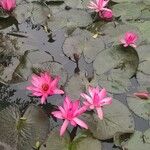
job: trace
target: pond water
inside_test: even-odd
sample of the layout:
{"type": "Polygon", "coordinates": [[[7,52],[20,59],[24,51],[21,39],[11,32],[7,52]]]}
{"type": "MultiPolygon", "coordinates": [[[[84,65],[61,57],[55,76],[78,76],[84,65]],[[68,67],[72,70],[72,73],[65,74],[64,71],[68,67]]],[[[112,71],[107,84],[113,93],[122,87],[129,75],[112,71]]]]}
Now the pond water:
{"type": "MultiPolygon", "coordinates": [[[[39,2],[19,0],[16,8],[10,17],[0,12],[0,133],[0,150],[30,150],[34,149],[45,150],[59,150],[60,148],[66,150],[84,150],[91,144],[94,150],[117,150],[121,149],[128,150],[148,150],[150,147],[150,98],[146,100],[133,96],[133,93],[139,91],[146,91],[150,92],[150,71],[149,67],[150,61],[150,34],[149,30],[150,26],[150,15],[145,15],[150,13],[150,4],[148,0],[146,1],[131,2],[127,0],[115,0],[111,2],[109,7],[114,11],[114,20],[109,22],[101,20],[96,14],[88,10],[86,7],[89,0],[79,0],[75,3],[70,0],[50,0],[39,2]],[[62,90],[73,99],[80,99],[80,93],[87,92],[88,85],[106,87],[109,96],[113,97],[113,104],[104,109],[104,121],[100,121],[89,111],[83,118],[89,126],[89,133],[81,135],[72,144],[68,135],[62,138],[57,135],[54,130],[58,127],[57,132],[63,123],[50,115],[53,110],[63,103],[64,95],[56,95],[48,97],[46,105],[40,104],[40,98],[32,96],[30,92],[26,88],[30,83],[31,75],[34,73],[38,74],[44,71],[48,71],[54,76],[60,75],[61,79],[59,85],[62,90]],[[132,31],[137,33],[139,37],[136,49],[129,47],[125,48],[119,44],[119,39],[128,31],[132,31]],[[67,149],[67,144],[70,145],[67,149]],[[130,10],[133,9],[134,13],[130,10]]],[[[70,125],[68,129],[72,139],[75,135],[72,130],[73,129],[70,125]]],[[[81,133],[82,129],[78,128],[76,133],[81,133]]]]}

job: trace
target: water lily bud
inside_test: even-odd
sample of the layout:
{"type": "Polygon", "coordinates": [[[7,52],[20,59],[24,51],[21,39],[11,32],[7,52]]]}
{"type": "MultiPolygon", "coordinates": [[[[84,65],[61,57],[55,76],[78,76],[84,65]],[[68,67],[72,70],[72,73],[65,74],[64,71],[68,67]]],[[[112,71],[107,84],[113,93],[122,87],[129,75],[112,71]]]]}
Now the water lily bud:
{"type": "Polygon", "coordinates": [[[107,10],[101,11],[99,12],[99,16],[103,19],[107,21],[111,21],[113,17],[113,14],[111,10],[109,9],[107,10]]]}
{"type": "Polygon", "coordinates": [[[135,95],[133,96],[136,96],[142,99],[149,99],[150,95],[150,93],[146,92],[138,92],[133,94],[135,95]]]}

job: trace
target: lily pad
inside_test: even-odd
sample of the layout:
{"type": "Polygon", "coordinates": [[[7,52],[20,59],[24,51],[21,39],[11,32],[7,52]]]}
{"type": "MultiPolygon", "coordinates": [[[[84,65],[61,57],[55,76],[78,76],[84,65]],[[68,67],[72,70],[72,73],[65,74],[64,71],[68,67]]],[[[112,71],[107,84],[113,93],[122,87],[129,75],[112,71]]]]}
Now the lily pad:
{"type": "Polygon", "coordinates": [[[83,8],[82,3],[82,1],[80,0],[73,1],[71,0],[65,0],[65,4],[70,7],[73,8],[83,8]]]}
{"type": "Polygon", "coordinates": [[[1,57],[0,64],[0,79],[5,83],[7,83],[11,81],[12,79],[13,74],[18,65],[19,65],[21,56],[24,55],[25,51],[23,48],[23,45],[22,40],[26,40],[24,39],[26,38],[20,39],[19,38],[6,35],[0,34],[0,41],[1,45],[0,50],[0,59],[1,57]]]}
{"type": "Polygon", "coordinates": [[[150,30],[149,32],[150,21],[143,21],[145,22],[141,21],[143,22],[135,22],[130,24],[138,28],[141,33],[141,37],[149,43],[150,43],[150,30]]]}
{"type": "Polygon", "coordinates": [[[40,150],[61,150],[59,149],[64,150],[68,150],[70,141],[70,137],[68,131],[67,133],[66,131],[64,136],[60,136],[59,130],[58,128],[54,128],[51,132],[45,144],[44,145],[46,146],[41,146],[40,150]]]}
{"type": "Polygon", "coordinates": [[[139,64],[139,70],[148,75],[150,75],[150,68],[149,70],[150,62],[150,57],[149,60],[145,60],[145,61],[139,64]]]}
{"type": "Polygon", "coordinates": [[[150,118],[150,100],[143,100],[137,97],[128,97],[127,100],[128,105],[131,110],[137,115],[140,117],[145,118],[143,119],[149,120],[150,118]]]}
{"type": "Polygon", "coordinates": [[[150,129],[149,129],[145,131],[144,134],[143,138],[144,138],[145,143],[146,143],[150,144],[150,129]]]}
{"type": "Polygon", "coordinates": [[[88,85],[88,83],[89,83],[84,74],[81,73],[80,75],[76,74],[69,79],[66,86],[65,85],[65,90],[66,94],[67,94],[73,99],[79,99],[80,97],[80,95],[81,93],[86,91],[86,85],[88,85]]]}
{"type": "Polygon", "coordinates": [[[49,122],[48,118],[42,110],[42,109],[36,106],[33,105],[29,106],[22,118],[19,110],[17,107],[18,106],[12,106],[8,107],[0,112],[0,125],[1,123],[0,130],[1,134],[0,135],[0,141],[7,144],[8,145],[14,150],[20,149],[23,150],[32,150],[33,147],[36,143],[38,141],[41,143],[43,143],[46,138],[48,133],[49,133],[49,122]]]}
{"type": "Polygon", "coordinates": [[[93,136],[101,140],[104,140],[112,138],[117,132],[120,132],[125,133],[130,132],[128,133],[134,132],[134,121],[132,116],[130,112],[126,106],[119,101],[114,99],[113,98],[113,103],[110,105],[103,108],[104,114],[104,119],[102,120],[99,119],[97,115],[98,114],[92,113],[94,114],[83,114],[83,118],[88,125],[89,126],[89,130],[92,132],[93,136]]]}
{"type": "Polygon", "coordinates": [[[84,135],[81,134],[81,137],[76,138],[75,136],[75,138],[71,144],[71,148],[69,149],[74,150],[92,150],[90,149],[97,150],[101,150],[102,146],[101,147],[101,142],[98,140],[92,137],[93,136],[86,135],[82,134],[84,135]]]}
{"type": "Polygon", "coordinates": [[[75,61],[74,55],[75,55],[79,56],[77,57],[80,58],[82,53],[84,50],[85,45],[86,41],[87,41],[91,38],[92,34],[86,30],[82,30],[78,28],[72,33],[72,35],[67,38],[66,39],[63,46],[63,50],[64,54],[72,60],[75,61]]]}
{"type": "Polygon", "coordinates": [[[54,13],[53,19],[52,17],[48,23],[48,27],[52,30],[56,30],[66,27],[70,28],[75,27],[75,28],[78,27],[85,27],[92,23],[92,19],[89,13],[88,14],[85,10],[75,9],[72,9],[68,10],[64,10],[59,12],[55,14],[54,13]]]}
{"type": "Polygon", "coordinates": [[[121,45],[116,45],[99,53],[96,58],[93,64],[94,69],[96,73],[96,74],[101,75],[108,72],[108,71],[112,71],[119,70],[121,74],[123,74],[130,78],[135,74],[138,66],[139,60],[137,52],[132,48],[130,47],[126,48],[121,45]]]}
{"type": "Polygon", "coordinates": [[[141,9],[140,5],[139,5],[132,3],[120,3],[115,5],[114,4],[112,11],[113,9],[114,16],[117,17],[121,16],[122,21],[130,20],[134,20],[138,18],[139,17],[141,13],[141,9]]]}
{"type": "Polygon", "coordinates": [[[137,80],[140,85],[145,85],[146,83],[146,85],[150,84],[150,75],[147,75],[142,72],[138,71],[136,76],[137,80]]]}
{"type": "Polygon", "coordinates": [[[91,0],[78,0],[74,1],[70,0],[65,0],[65,4],[70,7],[73,8],[87,9],[87,6],[90,1],[91,0]]]}
{"type": "Polygon", "coordinates": [[[25,21],[29,18],[31,18],[32,22],[32,23],[37,24],[45,24],[46,20],[47,22],[48,16],[50,13],[50,11],[48,7],[44,3],[36,1],[37,2],[33,1],[35,2],[25,3],[22,4],[17,6],[14,12],[17,19],[19,23],[21,23],[25,21]]]}
{"type": "Polygon", "coordinates": [[[130,90],[127,89],[130,87],[131,87],[131,83],[127,76],[124,75],[124,74],[117,72],[119,73],[115,72],[111,72],[110,74],[106,75],[105,74],[103,75],[97,76],[97,81],[100,87],[105,87],[107,90],[108,91],[112,93],[124,93],[130,90]]]}
{"type": "Polygon", "coordinates": [[[33,5],[31,19],[32,19],[32,23],[36,24],[45,25],[48,19],[48,17],[50,14],[50,10],[46,4],[41,2],[35,2],[34,0],[33,5]]]}
{"type": "Polygon", "coordinates": [[[123,147],[122,145],[123,149],[134,150],[146,150],[150,149],[150,144],[144,142],[143,136],[142,132],[138,131],[136,131],[126,143],[125,145],[124,143],[123,147]]]}
{"type": "Polygon", "coordinates": [[[77,55],[79,59],[80,58],[82,53],[84,54],[85,60],[87,63],[91,63],[96,57],[98,53],[104,49],[105,47],[104,43],[101,37],[99,37],[95,39],[93,38],[93,34],[90,32],[86,30],[76,29],[72,34],[72,35],[67,38],[66,39],[63,46],[63,51],[66,56],[70,58],[71,58],[71,60],[75,61],[74,55],[77,55]]]}
{"type": "Polygon", "coordinates": [[[142,45],[138,47],[137,48],[136,50],[138,53],[139,58],[140,62],[147,60],[150,60],[150,52],[149,54],[150,50],[150,45],[149,44],[145,44],[143,45],[142,45]]]}
{"type": "Polygon", "coordinates": [[[125,133],[119,132],[115,134],[113,139],[114,141],[115,146],[120,147],[128,140],[129,140],[133,133],[134,132],[130,133],[125,133]]]}

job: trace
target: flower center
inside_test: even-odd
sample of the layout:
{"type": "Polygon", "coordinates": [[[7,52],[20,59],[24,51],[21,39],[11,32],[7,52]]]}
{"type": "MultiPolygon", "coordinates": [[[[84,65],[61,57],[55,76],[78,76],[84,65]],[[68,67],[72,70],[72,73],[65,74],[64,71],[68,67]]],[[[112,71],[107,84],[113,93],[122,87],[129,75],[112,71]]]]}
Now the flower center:
{"type": "Polygon", "coordinates": [[[95,92],[93,102],[94,106],[99,106],[99,103],[100,99],[98,94],[96,93],[95,92]]]}
{"type": "Polygon", "coordinates": [[[133,36],[129,36],[128,41],[130,43],[132,43],[134,38],[133,36]]]}
{"type": "Polygon", "coordinates": [[[43,91],[48,91],[49,87],[50,86],[46,83],[45,82],[42,86],[43,91]]]}
{"type": "Polygon", "coordinates": [[[74,113],[71,107],[70,109],[69,107],[66,118],[69,120],[72,120],[74,115],[74,113]]]}

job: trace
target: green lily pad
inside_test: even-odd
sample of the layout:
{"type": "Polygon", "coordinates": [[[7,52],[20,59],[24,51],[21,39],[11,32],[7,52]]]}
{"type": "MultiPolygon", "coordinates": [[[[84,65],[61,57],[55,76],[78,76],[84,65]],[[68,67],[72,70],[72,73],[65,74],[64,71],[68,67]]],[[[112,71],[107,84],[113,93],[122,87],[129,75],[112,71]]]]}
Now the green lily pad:
{"type": "Polygon", "coordinates": [[[49,13],[50,15],[50,11],[49,9],[44,3],[36,1],[33,2],[28,3],[24,3],[20,5],[18,5],[14,11],[16,17],[19,23],[21,23],[26,20],[26,19],[31,18],[32,22],[32,23],[37,24],[45,24],[46,20],[47,21],[49,13]]]}
{"type": "Polygon", "coordinates": [[[113,98],[113,103],[110,105],[103,108],[104,113],[104,117],[103,120],[100,120],[97,115],[98,114],[92,113],[94,114],[83,114],[83,118],[88,125],[89,126],[89,130],[92,132],[93,136],[101,140],[104,140],[112,138],[117,132],[120,132],[125,133],[130,132],[128,133],[134,132],[134,121],[132,116],[130,112],[126,106],[119,101],[114,99],[113,98]]]}
{"type": "Polygon", "coordinates": [[[146,74],[150,75],[150,69],[149,68],[150,64],[150,60],[145,60],[145,61],[139,64],[139,70],[146,74]]]}
{"type": "Polygon", "coordinates": [[[130,78],[136,73],[139,61],[139,59],[136,51],[132,48],[131,47],[125,48],[121,45],[116,45],[99,53],[96,58],[93,64],[94,69],[96,73],[96,74],[101,75],[108,72],[109,71],[114,71],[119,70],[121,74],[123,74],[130,78]]]}
{"type": "Polygon", "coordinates": [[[150,9],[146,9],[142,10],[140,17],[140,19],[147,21],[146,20],[148,21],[150,18],[150,9]]]}
{"type": "Polygon", "coordinates": [[[90,14],[83,10],[77,9],[72,9],[68,10],[64,10],[59,12],[55,14],[54,15],[51,19],[50,17],[50,21],[48,22],[48,26],[52,31],[60,29],[66,27],[70,28],[75,27],[75,28],[78,27],[85,27],[92,23],[92,19],[90,15],[90,14]]]}
{"type": "Polygon", "coordinates": [[[138,47],[137,48],[136,50],[138,53],[139,58],[140,62],[147,60],[150,60],[150,52],[149,54],[150,49],[150,45],[149,44],[145,44],[143,45],[142,45],[138,47]]]}
{"type": "Polygon", "coordinates": [[[71,0],[65,0],[65,4],[70,7],[73,8],[81,8],[82,9],[83,8],[82,3],[82,1],[80,0],[73,1],[71,0]]]}
{"type": "Polygon", "coordinates": [[[75,61],[74,55],[75,55],[79,56],[77,57],[80,58],[82,53],[84,50],[85,45],[86,41],[87,41],[91,38],[92,34],[86,30],[82,30],[78,28],[71,34],[72,35],[67,38],[66,39],[63,46],[63,50],[64,54],[72,60],[75,61]]]}
{"type": "Polygon", "coordinates": [[[46,143],[44,145],[46,146],[41,146],[40,150],[61,150],[59,149],[64,150],[68,150],[70,141],[70,137],[68,132],[65,132],[64,136],[60,136],[59,130],[58,128],[54,128],[50,133],[49,137],[47,139],[46,143]]]}
{"type": "Polygon", "coordinates": [[[130,24],[134,26],[137,28],[138,28],[141,33],[140,36],[149,43],[150,41],[150,30],[149,32],[150,21],[143,21],[145,22],[141,21],[143,22],[135,22],[130,24]]]}
{"type": "Polygon", "coordinates": [[[98,53],[104,49],[105,47],[104,43],[101,37],[99,37],[95,39],[93,38],[93,34],[90,32],[86,30],[76,29],[72,34],[72,35],[67,38],[66,39],[63,46],[63,51],[66,56],[70,58],[71,58],[71,60],[75,61],[74,55],[77,55],[79,59],[80,58],[82,53],[84,54],[85,60],[87,63],[91,63],[96,57],[98,53]]]}
{"type": "Polygon", "coordinates": [[[69,149],[74,150],[92,150],[90,149],[97,150],[101,150],[102,146],[101,147],[101,142],[98,140],[92,137],[92,136],[81,134],[81,137],[76,138],[75,136],[75,138],[71,144],[71,148],[69,149]]]}
{"type": "Polygon", "coordinates": [[[38,141],[41,143],[43,143],[46,138],[48,133],[49,133],[49,122],[48,118],[42,110],[41,108],[33,105],[30,105],[22,117],[21,118],[20,112],[17,106],[12,106],[8,107],[0,112],[0,125],[1,123],[0,130],[1,134],[0,135],[0,140],[2,143],[6,143],[8,145],[14,150],[20,149],[23,150],[32,150],[33,147],[36,143],[38,141]]]}
{"type": "Polygon", "coordinates": [[[127,100],[128,105],[131,110],[137,115],[140,117],[145,118],[143,119],[149,120],[150,118],[150,100],[143,100],[137,97],[128,97],[127,100]]]}
{"type": "Polygon", "coordinates": [[[50,10],[46,4],[41,2],[35,2],[34,0],[33,5],[31,19],[32,19],[32,23],[36,24],[45,25],[46,24],[48,20],[48,16],[50,15],[50,10]]]}
{"type": "Polygon", "coordinates": [[[145,143],[146,143],[150,144],[150,129],[149,129],[145,131],[144,134],[143,138],[144,138],[145,143]]]}
{"type": "Polygon", "coordinates": [[[150,149],[150,144],[144,142],[143,136],[142,132],[138,131],[136,131],[131,137],[122,147],[123,149],[132,150],[146,150],[150,149]]]}
{"type": "Polygon", "coordinates": [[[150,84],[150,75],[147,75],[142,72],[138,71],[136,76],[137,80],[140,85],[145,85],[146,83],[146,85],[150,84]]]}
{"type": "Polygon", "coordinates": [[[127,89],[130,87],[131,87],[131,83],[127,76],[124,75],[124,74],[117,72],[119,73],[115,72],[111,72],[111,73],[107,75],[103,75],[97,76],[97,81],[100,87],[105,87],[107,90],[108,91],[112,93],[124,93],[130,90],[127,89]]]}
{"type": "Polygon", "coordinates": [[[141,7],[139,5],[132,3],[120,3],[115,5],[114,5],[112,10],[113,12],[115,17],[117,17],[121,16],[122,21],[130,20],[134,20],[138,18],[139,16],[140,18],[141,11],[141,7]]]}
{"type": "Polygon", "coordinates": [[[22,40],[26,41],[25,40],[25,38],[20,39],[17,37],[15,37],[7,35],[0,34],[0,41],[1,45],[0,50],[0,59],[1,57],[0,64],[0,80],[1,80],[5,83],[7,83],[11,81],[12,79],[13,74],[18,65],[19,65],[21,56],[24,55],[25,51],[24,49],[23,49],[25,45],[23,45],[22,40]]]}
{"type": "Polygon", "coordinates": [[[73,8],[87,9],[87,6],[90,1],[91,0],[78,0],[74,1],[70,0],[65,0],[65,4],[70,7],[73,8]]]}
{"type": "Polygon", "coordinates": [[[89,83],[84,74],[81,73],[80,75],[76,74],[69,79],[65,87],[65,91],[67,95],[68,94],[72,99],[79,99],[80,97],[80,95],[81,93],[86,91],[86,87],[88,84],[89,83]]]}
{"type": "MultiPolygon", "coordinates": [[[[104,37],[104,41],[106,44],[109,43],[113,42],[117,43],[116,45],[121,42],[119,40],[123,37],[125,33],[131,31],[137,33],[139,35],[141,34],[137,27],[136,27],[131,24],[119,24],[116,22],[112,22],[105,24],[102,26],[100,32],[101,30],[102,34],[107,35],[105,36],[109,38],[106,38],[106,41],[104,37]]],[[[141,41],[141,40],[140,36],[138,42],[141,41]]]]}
{"type": "Polygon", "coordinates": [[[120,147],[128,140],[129,140],[133,133],[134,132],[130,133],[126,133],[118,132],[114,135],[114,138],[113,138],[115,146],[120,147]]]}

